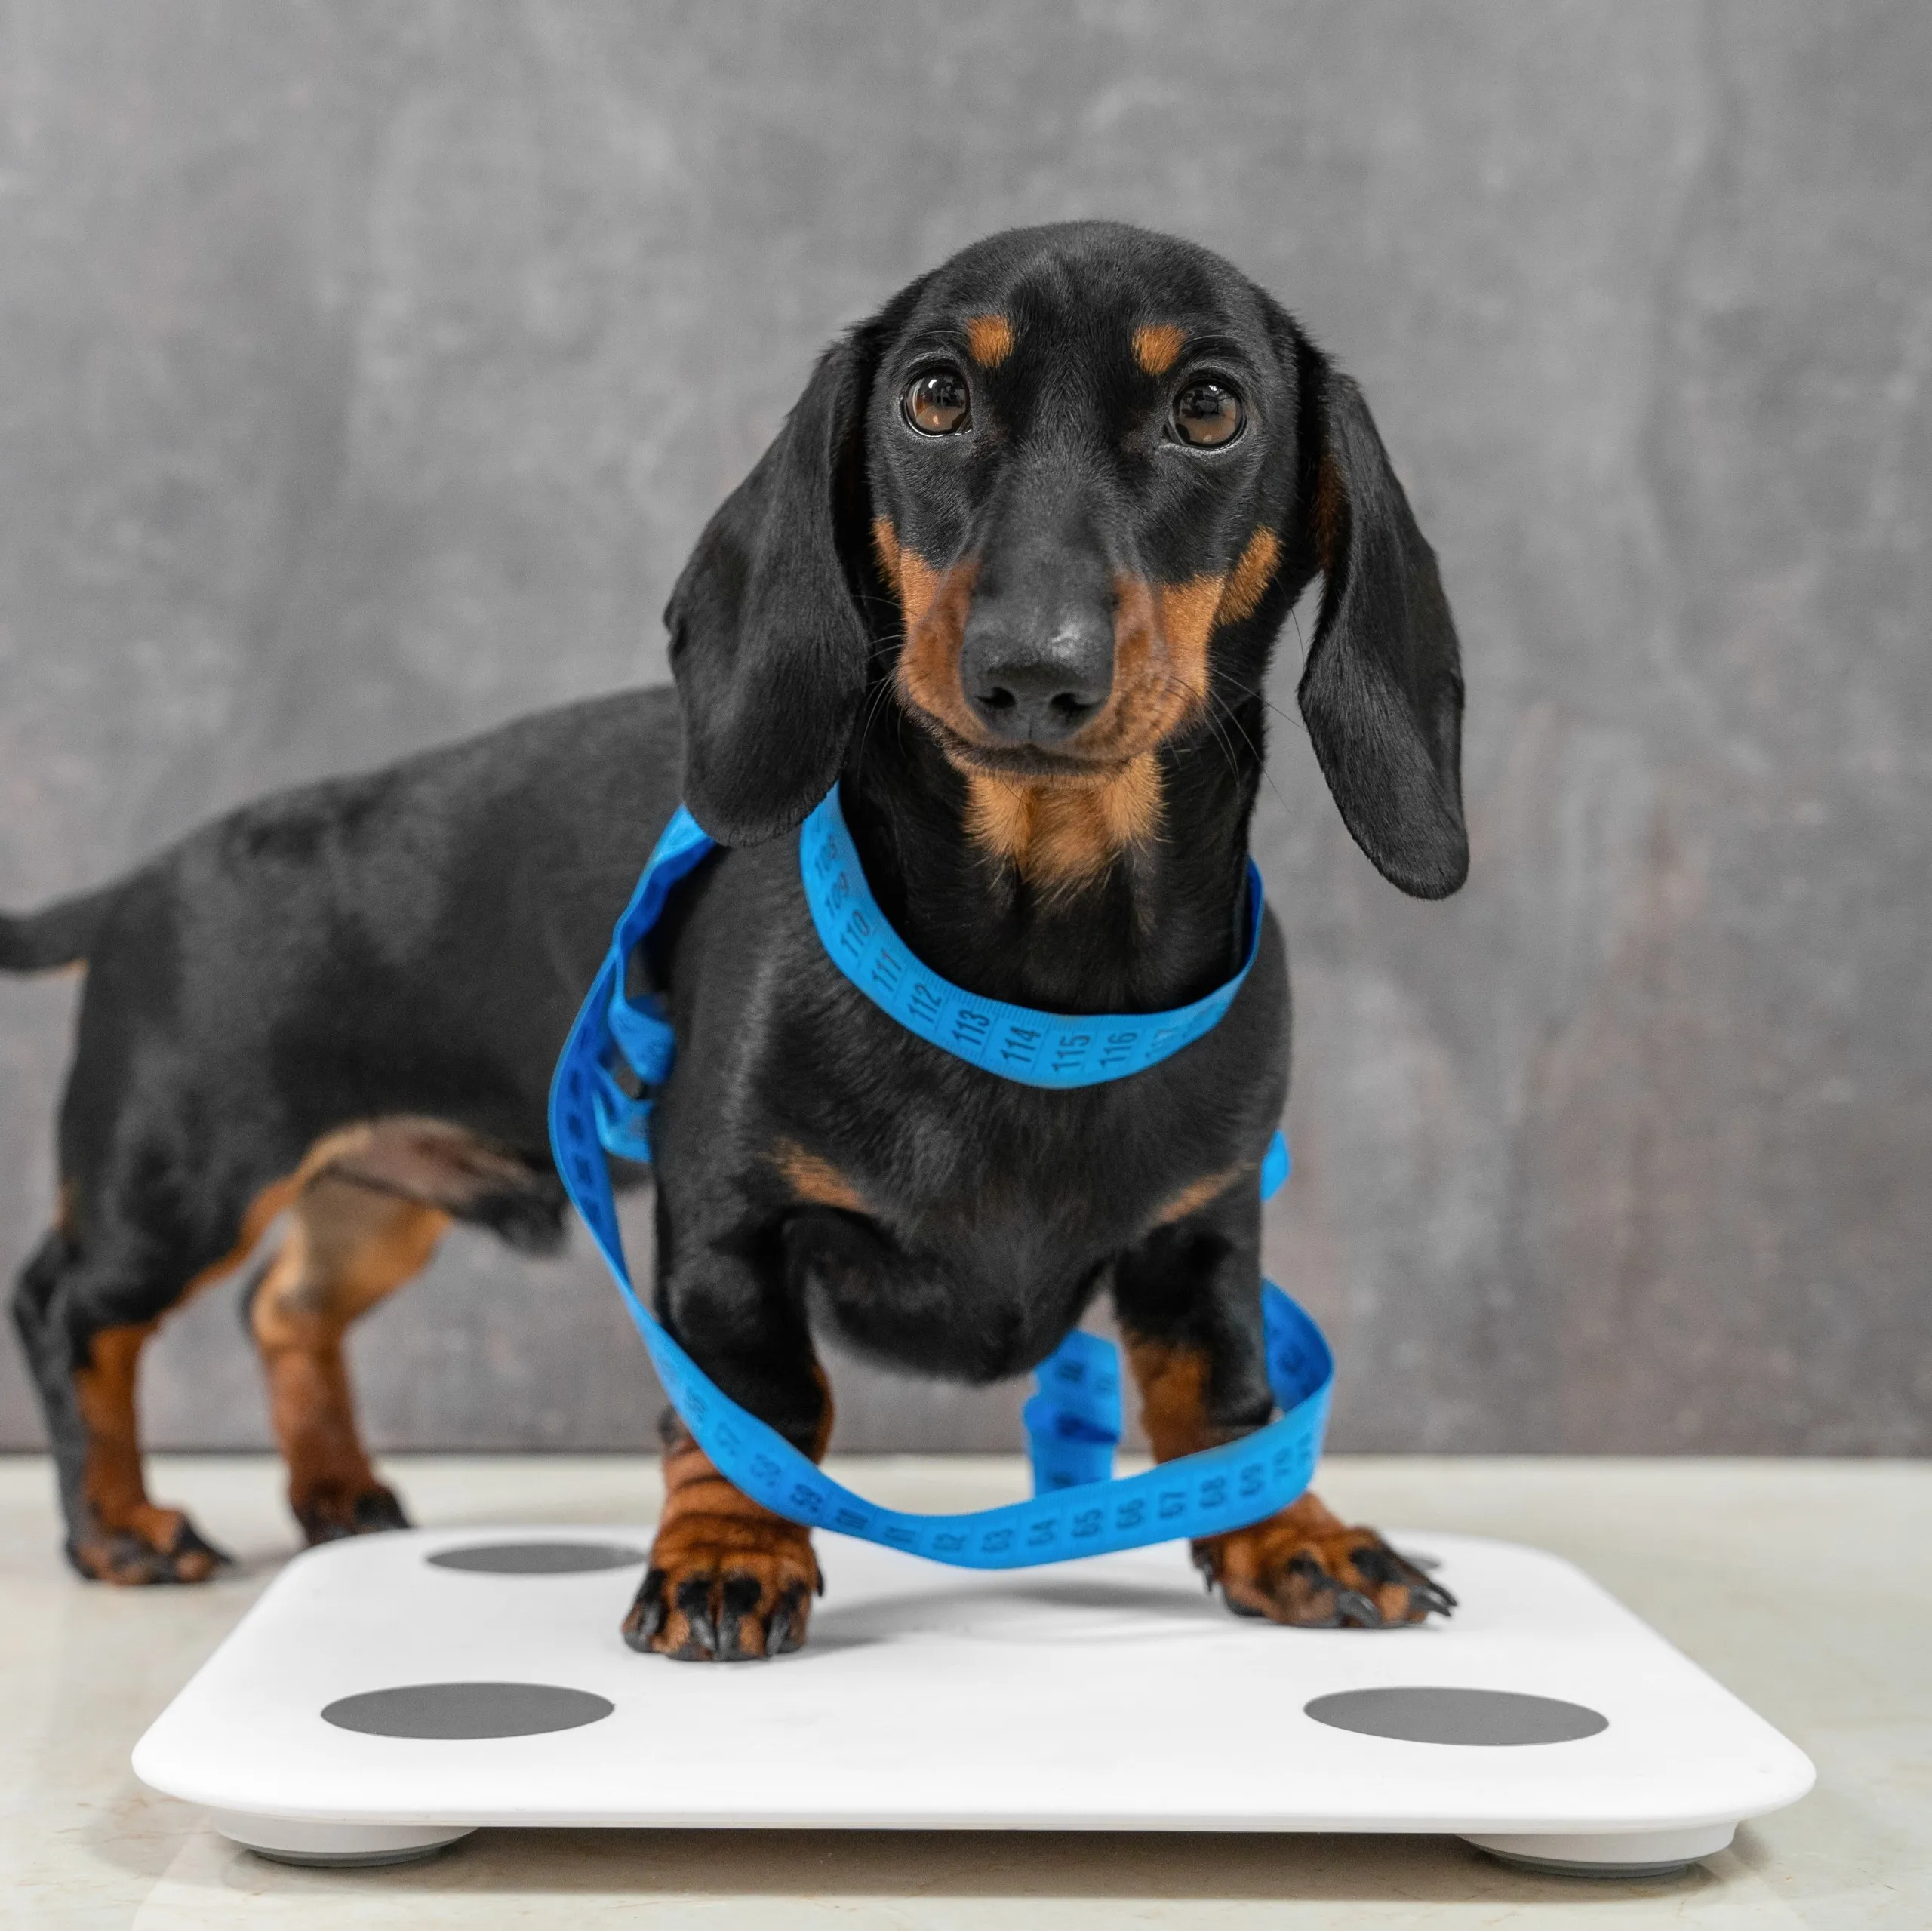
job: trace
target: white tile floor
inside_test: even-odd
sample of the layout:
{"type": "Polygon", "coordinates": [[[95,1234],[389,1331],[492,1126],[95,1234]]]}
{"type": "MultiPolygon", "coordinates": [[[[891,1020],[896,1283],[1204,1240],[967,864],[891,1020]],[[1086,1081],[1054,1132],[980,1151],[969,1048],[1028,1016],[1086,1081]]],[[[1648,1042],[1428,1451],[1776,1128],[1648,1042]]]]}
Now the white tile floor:
{"type": "MultiPolygon", "coordinates": [[[[126,1767],[131,1742],[251,1600],[292,1542],[268,1459],[162,1458],[153,1486],[243,1558],[243,1573],[202,1590],[121,1593],[78,1584],[57,1563],[46,1467],[31,1457],[0,1462],[0,1921],[38,1926],[638,1926],[931,1927],[1166,1925],[1205,1927],[1654,1926],[1924,1931],[1932,1907],[1932,1465],[1901,1463],[1337,1459],[1321,1488],[1350,1514],[1532,1541],[1574,1558],[1793,1738],[1818,1763],[1820,1788],[1801,1805],[1751,1827],[1707,1871],[1666,1884],[1579,1883],[1509,1871],[1456,1845],[1429,1840],[700,1833],[484,1833],[433,1863],[393,1871],[321,1873],[277,1868],[234,1850],[187,1808],[143,1791],[126,1767]]],[[[387,1465],[424,1524],[635,1520],[654,1506],[654,1474],[624,1458],[395,1458],[387,1465]]],[[[855,1486],[910,1508],[969,1508],[1017,1492],[1017,1464],[905,1458],[848,1466],[855,1486]]]]}

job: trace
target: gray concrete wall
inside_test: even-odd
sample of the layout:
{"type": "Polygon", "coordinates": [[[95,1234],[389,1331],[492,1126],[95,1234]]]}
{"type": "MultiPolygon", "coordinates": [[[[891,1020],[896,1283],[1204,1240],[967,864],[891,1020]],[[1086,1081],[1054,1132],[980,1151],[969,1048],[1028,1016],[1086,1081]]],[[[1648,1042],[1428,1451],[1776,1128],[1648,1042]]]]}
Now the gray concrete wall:
{"type": "MultiPolygon", "coordinates": [[[[1291,718],[1278,729],[1258,841],[1297,971],[1297,1181],[1269,1213],[1272,1268],[1327,1322],[1343,1361],[1337,1438],[1351,1448],[1918,1451],[1932,1447],[1932,12],[1921,6],[1174,5],[349,4],[0,2],[0,901],[22,902],[107,875],[208,813],[270,784],[373,761],[547,702],[663,674],[656,612],[703,518],[761,447],[826,335],[952,247],[1002,225],[1097,211],[1177,229],[1221,248],[1282,296],[1363,380],[1444,565],[1468,647],[1473,880],[1444,907],[1403,901],[1349,845],[1291,718]]],[[[641,1357],[589,1258],[530,1266],[465,1237],[358,1344],[371,1432],[390,1444],[629,1444],[648,1430],[641,1357]]],[[[26,1252],[50,1210],[49,1135],[73,988],[0,983],[0,1261],[26,1252]]],[[[163,1336],[146,1382],[152,1435],[177,1444],[262,1439],[254,1374],[223,1290],[163,1336]]],[[[838,1369],[845,1446],[1004,1444],[1017,1395],[940,1396],[838,1369]]],[[[0,1357],[0,1440],[37,1437],[11,1354],[0,1357]]],[[[1300,642],[1289,634],[1275,693],[1290,713],[1300,642]]]]}

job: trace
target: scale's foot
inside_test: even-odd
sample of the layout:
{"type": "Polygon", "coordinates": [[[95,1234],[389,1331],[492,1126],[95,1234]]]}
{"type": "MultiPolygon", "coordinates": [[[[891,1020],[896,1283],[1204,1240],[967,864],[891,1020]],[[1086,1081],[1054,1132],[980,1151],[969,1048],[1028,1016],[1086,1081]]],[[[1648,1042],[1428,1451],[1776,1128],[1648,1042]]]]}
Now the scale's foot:
{"type": "Polygon", "coordinates": [[[442,1825],[382,1825],[282,1818],[214,1810],[209,1813],[212,1825],[224,1836],[266,1858],[291,1865],[336,1868],[379,1866],[411,1862],[433,1856],[448,1845],[471,1834],[473,1827],[442,1825]]]}
{"type": "Polygon", "coordinates": [[[1507,1834],[1497,1835],[1464,1834],[1464,1840],[1505,1862],[1537,1871],[1579,1876],[1613,1878],[1645,1878],[1677,1874],[1698,1860],[1725,1849],[1732,1840],[1736,1825],[1727,1822],[1688,1828],[1615,1834],[1507,1834]]]}

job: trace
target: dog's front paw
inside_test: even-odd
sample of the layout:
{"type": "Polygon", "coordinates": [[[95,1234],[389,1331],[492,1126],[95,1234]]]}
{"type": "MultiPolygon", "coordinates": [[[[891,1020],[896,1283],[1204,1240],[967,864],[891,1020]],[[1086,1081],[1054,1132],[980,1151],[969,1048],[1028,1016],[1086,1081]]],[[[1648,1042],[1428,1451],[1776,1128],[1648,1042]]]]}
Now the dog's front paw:
{"type": "Polygon", "coordinates": [[[232,1563],[232,1557],[203,1537],[188,1517],[180,1511],[143,1504],[126,1524],[113,1529],[97,1528],[69,1540],[65,1549],[70,1564],[82,1577],[122,1586],[195,1583],[208,1580],[232,1563]]]}
{"type": "Polygon", "coordinates": [[[354,1493],[341,1486],[318,1487],[299,1495],[291,1494],[291,1507],[309,1546],[352,1536],[411,1527],[400,1499],[392,1489],[379,1484],[354,1493]]]}
{"type": "Polygon", "coordinates": [[[823,1588],[808,1530],[777,1517],[686,1517],[661,1530],[653,1547],[650,1567],[622,1628],[625,1640],[634,1649],[680,1659],[727,1662],[769,1657],[798,1649],[804,1642],[812,1596],[823,1588]]]}
{"type": "Polygon", "coordinates": [[[1367,1528],[1345,1525],[1311,1494],[1277,1514],[1245,1529],[1196,1542],[1194,1561],[1234,1613],[1308,1628],[1383,1628],[1423,1622],[1432,1612],[1447,1616],[1456,1606],[1454,1596],[1367,1528]]]}

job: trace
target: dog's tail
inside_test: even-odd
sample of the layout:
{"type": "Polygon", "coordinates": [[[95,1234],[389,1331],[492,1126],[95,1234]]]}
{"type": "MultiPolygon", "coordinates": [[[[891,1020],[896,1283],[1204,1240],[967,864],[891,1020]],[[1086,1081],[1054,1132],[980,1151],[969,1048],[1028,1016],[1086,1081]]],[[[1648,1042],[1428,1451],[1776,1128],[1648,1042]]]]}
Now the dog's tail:
{"type": "Polygon", "coordinates": [[[118,887],[111,885],[57,902],[30,914],[15,915],[0,912],[0,970],[21,973],[42,972],[86,959],[118,893],[118,887]]]}

